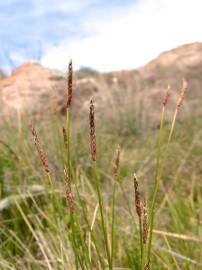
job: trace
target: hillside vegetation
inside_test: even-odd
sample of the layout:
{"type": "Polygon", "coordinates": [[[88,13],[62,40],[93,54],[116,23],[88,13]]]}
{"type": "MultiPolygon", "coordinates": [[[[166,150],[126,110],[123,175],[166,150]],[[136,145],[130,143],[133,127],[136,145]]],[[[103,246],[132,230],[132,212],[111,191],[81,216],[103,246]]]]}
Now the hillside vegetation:
{"type": "MultiPolygon", "coordinates": [[[[89,76],[75,73],[73,82],[70,61],[67,81],[61,74],[46,70],[36,83],[37,74],[30,71],[20,74],[23,88],[20,90],[20,79],[15,71],[12,76],[0,79],[1,102],[0,141],[0,269],[6,270],[15,269],[37,270],[42,269],[57,270],[88,269],[125,269],[142,270],[185,269],[189,270],[202,269],[202,186],[201,182],[202,170],[202,133],[201,118],[202,114],[201,75],[202,63],[199,57],[202,47],[199,43],[184,46],[163,54],[141,69],[103,74],[92,72],[89,76]],[[46,84],[41,93],[40,88],[46,84]],[[13,99],[9,102],[9,94],[13,99]]],[[[37,65],[36,69],[40,72],[43,68],[37,65]]]]}

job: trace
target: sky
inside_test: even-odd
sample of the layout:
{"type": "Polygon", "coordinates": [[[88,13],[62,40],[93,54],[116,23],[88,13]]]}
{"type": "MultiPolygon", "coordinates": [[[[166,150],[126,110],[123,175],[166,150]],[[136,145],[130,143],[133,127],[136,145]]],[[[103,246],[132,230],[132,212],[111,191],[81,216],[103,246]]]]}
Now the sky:
{"type": "Polygon", "coordinates": [[[66,70],[67,64],[72,57],[75,69],[87,67],[100,71],[107,71],[137,68],[145,64],[157,56],[163,51],[171,49],[180,45],[195,42],[202,42],[202,18],[201,14],[202,8],[202,0],[4,0],[0,0],[0,68],[8,73],[15,67],[29,60],[35,60],[40,62],[43,66],[62,70],[66,70]]]}

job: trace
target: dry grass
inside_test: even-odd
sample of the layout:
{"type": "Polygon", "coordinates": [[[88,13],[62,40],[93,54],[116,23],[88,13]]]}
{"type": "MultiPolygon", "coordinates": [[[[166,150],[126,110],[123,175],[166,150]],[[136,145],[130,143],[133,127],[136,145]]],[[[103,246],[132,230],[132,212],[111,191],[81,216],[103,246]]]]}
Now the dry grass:
{"type": "MultiPolygon", "coordinates": [[[[72,61],[69,65],[67,103],[66,128],[62,128],[64,119],[60,118],[56,115],[52,116],[49,126],[44,130],[44,122],[37,122],[37,129],[44,147],[39,142],[38,135],[32,126],[32,133],[37,152],[36,156],[26,127],[15,134],[21,138],[20,146],[15,143],[13,131],[14,125],[6,128],[2,141],[8,136],[10,152],[2,147],[3,158],[0,158],[0,163],[3,169],[0,173],[2,177],[1,188],[0,214],[3,220],[0,232],[1,242],[0,269],[53,269],[63,270],[70,269],[135,269],[139,270],[154,269],[200,269],[202,262],[201,240],[202,236],[202,218],[200,211],[202,199],[201,186],[199,182],[202,167],[194,167],[201,162],[201,153],[199,149],[202,132],[192,120],[183,123],[181,128],[174,132],[179,109],[182,105],[187,86],[184,80],[171,124],[164,121],[170,93],[166,93],[163,100],[160,129],[147,130],[143,128],[135,132],[123,133],[119,136],[113,132],[113,123],[108,123],[108,132],[99,121],[99,109],[97,116],[97,121],[95,126],[95,105],[91,99],[89,109],[89,129],[85,124],[79,126],[79,131],[75,132],[73,128],[78,126],[71,122],[71,116],[73,92],[72,77],[72,61]],[[181,140],[183,128],[187,132],[187,126],[191,127],[188,136],[181,140]],[[138,182],[136,175],[132,181],[134,170],[138,176],[138,182]],[[12,153],[16,153],[18,159],[13,158],[12,153]],[[45,172],[39,168],[40,161],[45,172]],[[167,192],[167,185],[173,189],[167,192]],[[116,144],[121,144],[121,160],[120,149],[116,144]],[[194,130],[198,130],[197,139],[194,130]],[[49,182],[44,180],[48,177],[49,182]]],[[[113,110],[118,112],[112,115],[120,120],[120,130],[126,123],[122,116],[125,111],[127,118],[132,107],[128,108],[124,102],[125,97],[116,98],[120,100],[112,106],[107,106],[109,111],[113,110]]]]}

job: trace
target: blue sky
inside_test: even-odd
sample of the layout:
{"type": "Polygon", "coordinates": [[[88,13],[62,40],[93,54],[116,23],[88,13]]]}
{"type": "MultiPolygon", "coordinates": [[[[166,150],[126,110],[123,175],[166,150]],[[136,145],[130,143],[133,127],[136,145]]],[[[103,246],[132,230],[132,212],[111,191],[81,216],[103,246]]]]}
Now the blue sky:
{"type": "Polygon", "coordinates": [[[198,41],[202,41],[202,32],[200,28],[202,24],[202,15],[201,17],[202,4],[202,0],[126,0],[122,1],[118,0],[48,0],[8,0],[0,2],[0,67],[8,72],[14,67],[28,60],[38,60],[44,65],[52,68],[56,68],[64,70],[69,58],[73,58],[76,68],[83,66],[89,66],[95,69],[104,71],[139,67],[158,55],[160,52],[182,44],[198,41]]]}

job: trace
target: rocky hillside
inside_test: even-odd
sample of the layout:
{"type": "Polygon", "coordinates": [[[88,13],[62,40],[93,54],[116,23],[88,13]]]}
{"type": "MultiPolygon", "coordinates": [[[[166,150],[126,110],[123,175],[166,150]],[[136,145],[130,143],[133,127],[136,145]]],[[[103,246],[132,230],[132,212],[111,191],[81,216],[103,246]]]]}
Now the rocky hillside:
{"type": "MultiPolygon", "coordinates": [[[[124,90],[124,97],[129,93],[133,96],[135,100],[142,100],[142,106],[145,108],[151,107],[155,110],[160,104],[160,100],[169,83],[173,91],[173,98],[175,98],[175,93],[179,90],[182,78],[187,79],[189,86],[187,108],[188,111],[201,101],[202,94],[202,43],[192,43],[194,44],[185,45],[161,54],[155,59],[146,65],[136,70],[113,72],[105,74],[90,73],[82,77],[75,74],[74,90],[74,103],[77,113],[86,108],[89,99],[92,95],[103,100],[102,105],[109,98],[122,100],[124,90]]],[[[17,111],[34,113],[45,112],[51,108],[63,112],[65,105],[64,96],[66,92],[66,85],[65,74],[58,71],[47,69],[36,63],[29,62],[13,70],[11,76],[0,78],[0,95],[1,113],[6,114],[17,111]]]]}
{"type": "MultiPolygon", "coordinates": [[[[13,112],[23,112],[36,114],[37,113],[46,112],[51,109],[52,110],[57,110],[62,112],[65,106],[66,84],[65,74],[56,70],[53,70],[42,67],[40,64],[32,62],[28,62],[13,70],[11,76],[6,77],[0,80],[0,92],[1,112],[5,115],[9,114],[13,112]]],[[[75,98],[74,99],[76,107],[79,108],[95,90],[96,92],[98,87],[95,81],[91,78],[86,78],[84,79],[76,80],[74,84],[76,91],[74,91],[75,98]]]]}

